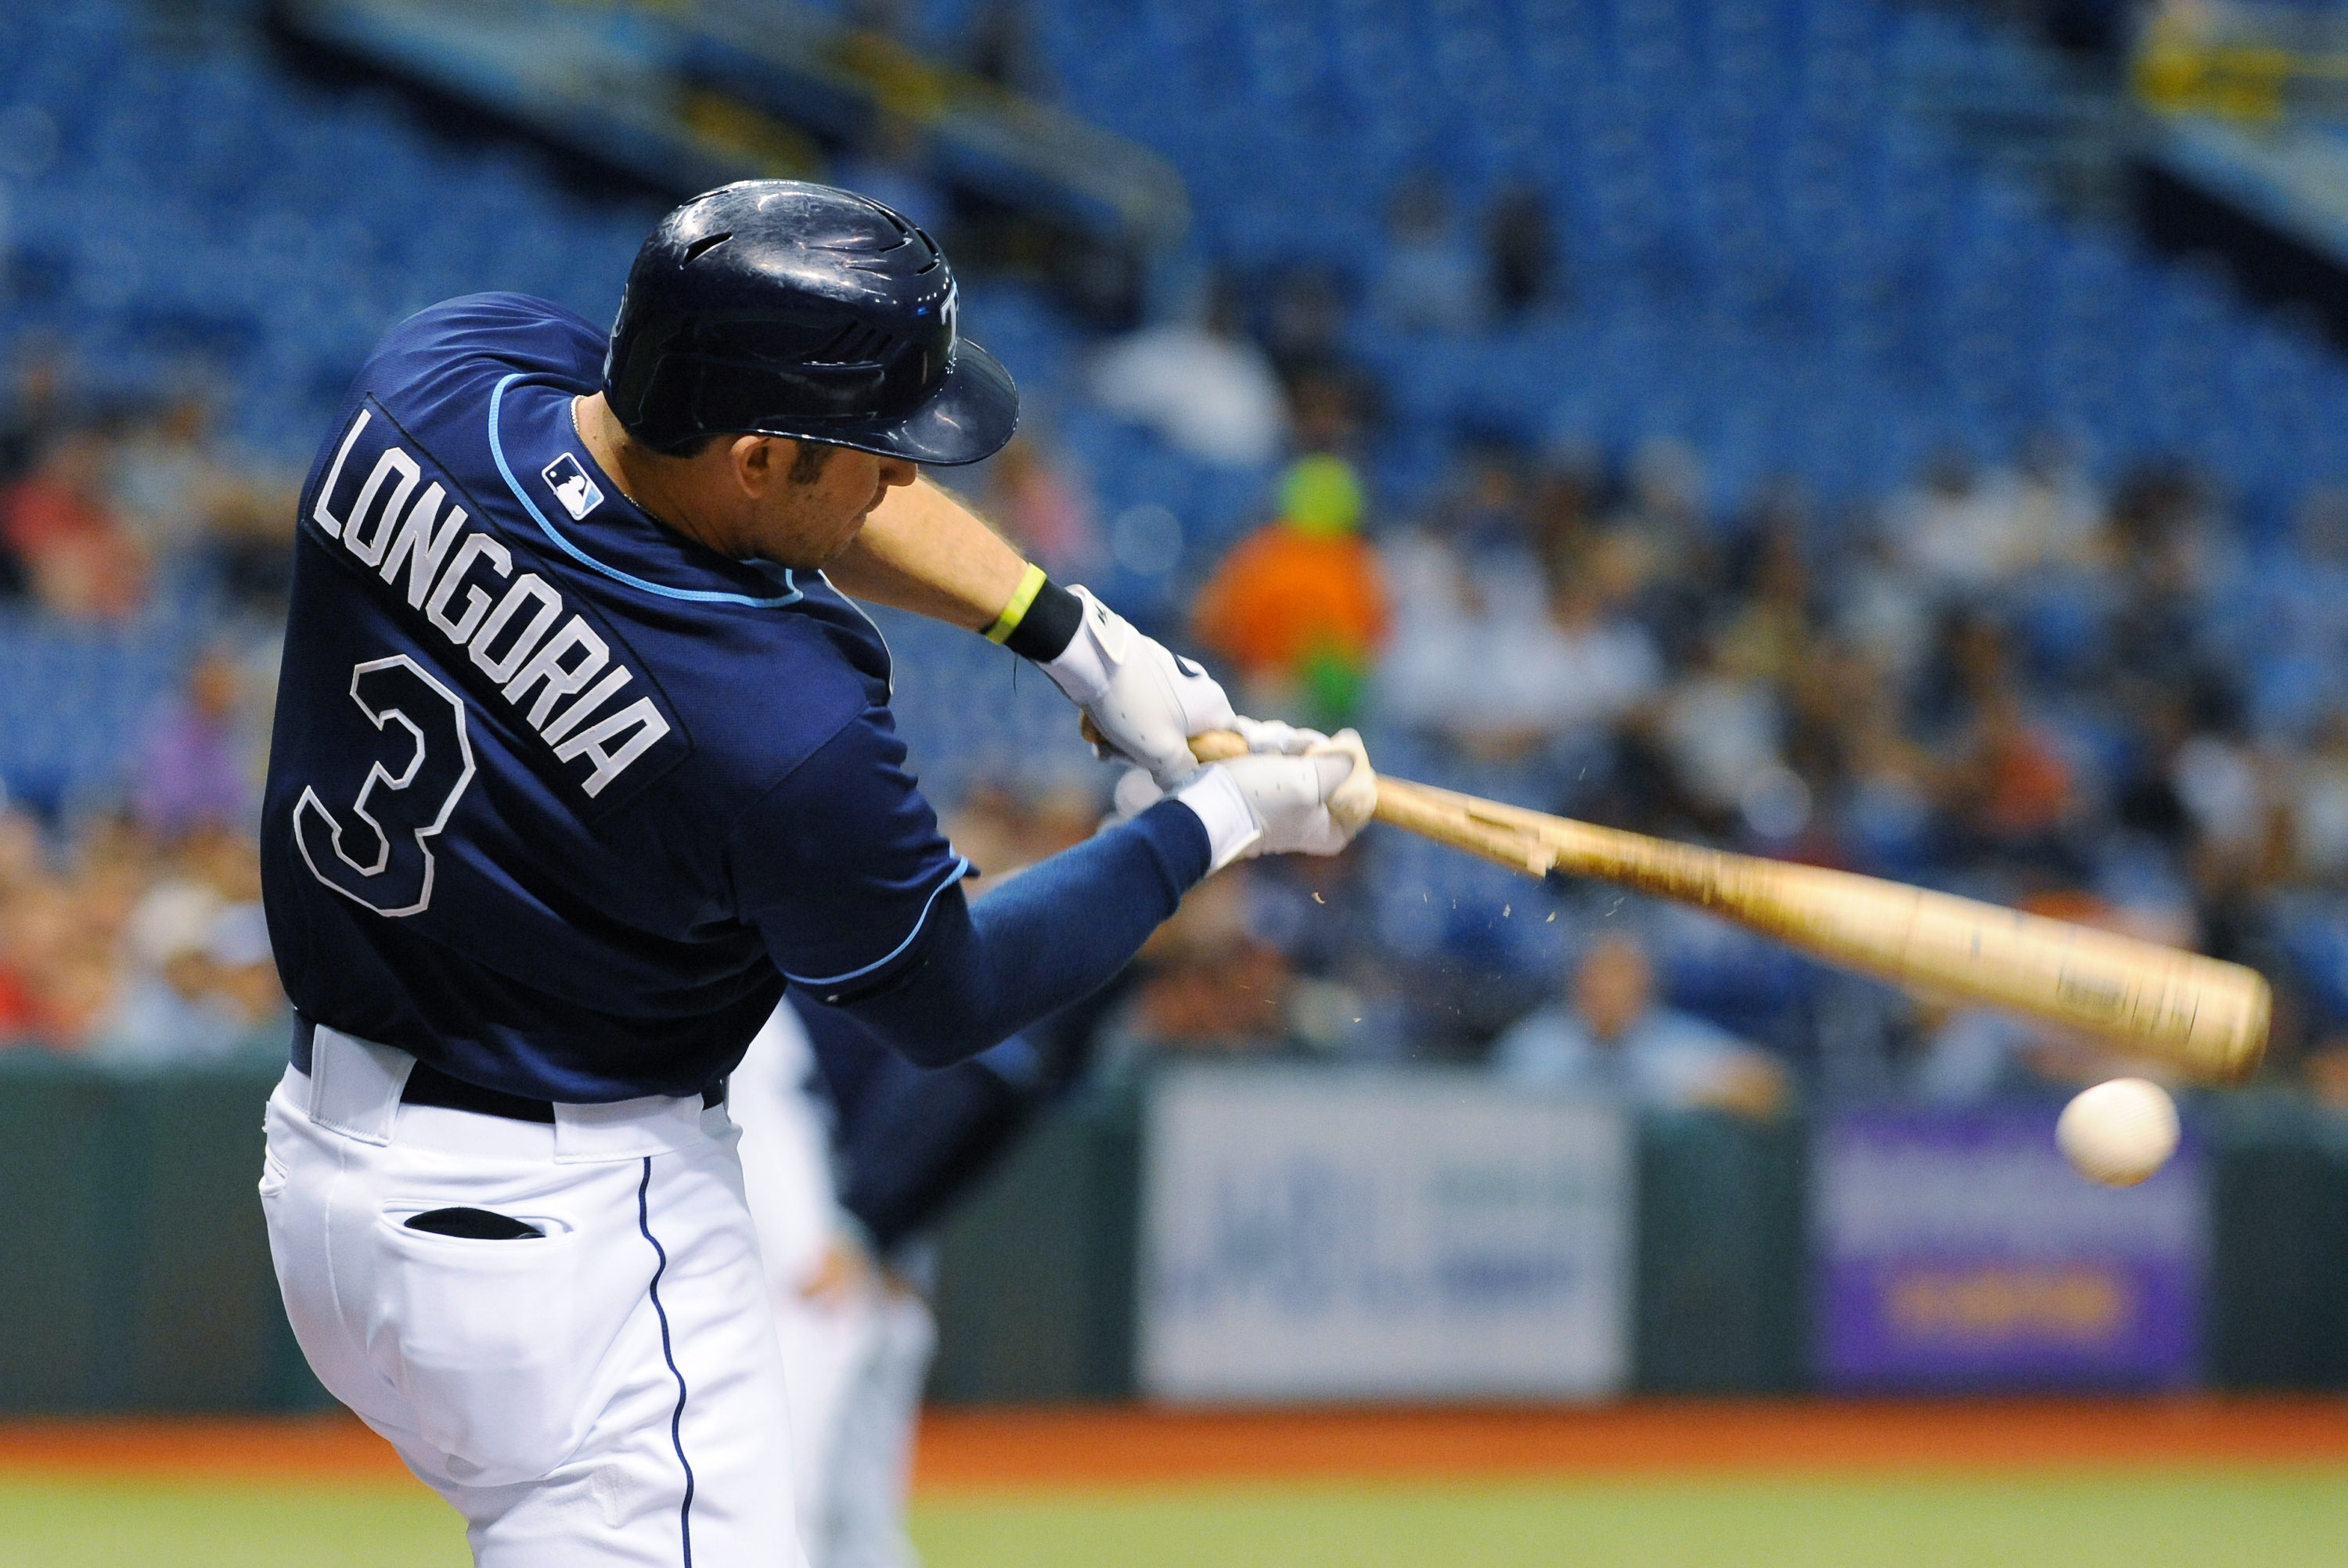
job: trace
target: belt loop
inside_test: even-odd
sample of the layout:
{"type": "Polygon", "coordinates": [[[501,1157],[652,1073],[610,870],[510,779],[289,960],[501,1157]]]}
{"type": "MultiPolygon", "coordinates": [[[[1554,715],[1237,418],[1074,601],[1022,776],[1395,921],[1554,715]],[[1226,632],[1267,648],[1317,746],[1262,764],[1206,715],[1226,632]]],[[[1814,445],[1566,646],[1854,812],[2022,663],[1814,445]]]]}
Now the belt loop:
{"type": "Polygon", "coordinates": [[[318,1026],[311,1048],[309,1115],[313,1122],[368,1143],[386,1146],[391,1142],[407,1079],[417,1058],[394,1047],[361,1040],[324,1026],[318,1026]]]}

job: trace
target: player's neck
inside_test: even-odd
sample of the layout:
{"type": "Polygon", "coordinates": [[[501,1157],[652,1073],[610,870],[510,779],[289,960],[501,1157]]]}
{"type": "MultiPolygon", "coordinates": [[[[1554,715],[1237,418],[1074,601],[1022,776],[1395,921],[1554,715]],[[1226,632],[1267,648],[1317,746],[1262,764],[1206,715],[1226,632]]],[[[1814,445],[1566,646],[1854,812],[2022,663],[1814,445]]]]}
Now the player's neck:
{"type": "Polygon", "coordinates": [[[594,460],[614,482],[628,501],[656,522],[710,548],[731,554],[698,523],[688,497],[675,492],[660,457],[632,439],[600,392],[573,398],[572,408],[574,429],[594,460]]]}

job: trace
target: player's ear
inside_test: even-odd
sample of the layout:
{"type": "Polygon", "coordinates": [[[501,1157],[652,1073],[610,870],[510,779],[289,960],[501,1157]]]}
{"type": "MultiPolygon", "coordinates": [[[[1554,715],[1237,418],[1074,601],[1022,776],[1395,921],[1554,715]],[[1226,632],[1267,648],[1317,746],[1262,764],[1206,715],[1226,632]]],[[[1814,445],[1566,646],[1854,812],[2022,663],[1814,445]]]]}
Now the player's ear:
{"type": "Polygon", "coordinates": [[[788,464],[782,461],[781,447],[793,445],[770,436],[747,434],[736,437],[729,446],[732,472],[744,495],[754,498],[762,497],[780,482],[788,464]]]}

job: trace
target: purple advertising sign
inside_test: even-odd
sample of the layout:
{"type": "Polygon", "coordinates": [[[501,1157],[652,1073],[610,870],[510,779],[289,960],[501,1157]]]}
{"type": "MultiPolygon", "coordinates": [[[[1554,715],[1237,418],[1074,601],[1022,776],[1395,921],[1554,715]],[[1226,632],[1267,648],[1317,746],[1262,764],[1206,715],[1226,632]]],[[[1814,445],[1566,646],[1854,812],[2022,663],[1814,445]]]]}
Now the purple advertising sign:
{"type": "Polygon", "coordinates": [[[2068,1167],[2054,1143],[2056,1106],[1964,1111],[1880,1111],[1844,1113],[1818,1135],[1814,1216],[1817,1362],[1824,1386],[1840,1390],[2006,1390],[2047,1388],[2164,1389],[2191,1382],[2194,1372],[2207,1233],[2203,1163],[2190,1138],[2161,1171],[2138,1187],[2116,1191],[2091,1185],[2068,1167]]]}

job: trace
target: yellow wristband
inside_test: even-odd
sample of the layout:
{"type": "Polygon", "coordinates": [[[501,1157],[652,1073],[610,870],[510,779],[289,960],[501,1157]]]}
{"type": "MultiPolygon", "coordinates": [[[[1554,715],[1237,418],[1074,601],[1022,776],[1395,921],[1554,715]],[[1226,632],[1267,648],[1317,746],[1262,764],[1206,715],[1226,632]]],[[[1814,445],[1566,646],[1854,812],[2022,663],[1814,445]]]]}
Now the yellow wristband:
{"type": "Polygon", "coordinates": [[[996,620],[983,633],[988,641],[1003,644],[1018,628],[1047,579],[1046,573],[1038,566],[1029,562],[1016,589],[996,620]]]}

